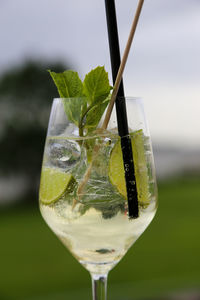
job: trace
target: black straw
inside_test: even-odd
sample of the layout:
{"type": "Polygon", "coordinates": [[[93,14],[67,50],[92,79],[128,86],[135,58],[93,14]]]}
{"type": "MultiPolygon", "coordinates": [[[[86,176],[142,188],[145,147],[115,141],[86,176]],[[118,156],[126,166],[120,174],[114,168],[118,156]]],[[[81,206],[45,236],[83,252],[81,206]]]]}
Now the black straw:
{"type": "MultiPolygon", "coordinates": [[[[124,168],[126,185],[128,202],[129,218],[137,218],[139,214],[138,205],[137,189],[136,185],[135,174],[131,141],[129,134],[128,128],[128,124],[125,100],[123,84],[122,80],[119,89],[115,103],[116,109],[118,128],[119,135],[121,138],[121,146],[123,157],[124,168]]],[[[115,0],[105,0],[106,13],[108,33],[109,43],[111,62],[112,69],[113,83],[114,84],[116,79],[119,68],[121,62],[120,53],[117,23],[115,4],[115,0]]]]}

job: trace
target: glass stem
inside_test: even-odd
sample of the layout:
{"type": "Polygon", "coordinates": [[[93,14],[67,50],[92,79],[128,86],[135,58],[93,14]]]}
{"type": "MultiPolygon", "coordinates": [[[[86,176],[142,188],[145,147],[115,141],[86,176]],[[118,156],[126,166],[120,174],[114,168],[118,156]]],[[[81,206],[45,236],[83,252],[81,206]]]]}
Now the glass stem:
{"type": "Polygon", "coordinates": [[[106,300],[107,298],[107,274],[103,274],[99,275],[97,274],[91,274],[92,280],[92,288],[93,300],[106,300]]]}

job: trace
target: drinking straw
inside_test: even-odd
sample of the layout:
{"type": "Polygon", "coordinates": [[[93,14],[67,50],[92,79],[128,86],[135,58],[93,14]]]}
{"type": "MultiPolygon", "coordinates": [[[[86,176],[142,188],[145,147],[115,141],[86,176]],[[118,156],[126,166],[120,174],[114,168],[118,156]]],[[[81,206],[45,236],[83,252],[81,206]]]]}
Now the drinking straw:
{"type": "Polygon", "coordinates": [[[143,4],[144,0],[139,1],[138,5],[129,36],[128,40],[121,63],[120,62],[120,54],[118,33],[116,13],[115,4],[115,0],[105,0],[106,13],[108,33],[110,52],[111,61],[114,86],[112,96],[102,128],[106,128],[111,114],[114,103],[116,103],[116,109],[118,128],[119,135],[121,138],[121,146],[123,158],[125,179],[126,183],[127,196],[128,202],[129,218],[137,218],[139,214],[138,203],[137,191],[134,166],[131,139],[129,135],[126,108],[124,94],[123,84],[122,80],[122,76],[128,56],[130,49],[137,25],[143,4]]]}
{"type": "MultiPolygon", "coordinates": [[[[105,0],[106,15],[107,19],[107,24],[109,43],[110,54],[112,73],[113,80],[113,84],[115,83],[120,64],[121,63],[120,52],[119,42],[118,31],[117,21],[116,14],[115,3],[113,0],[109,1],[105,0]]],[[[122,123],[122,127],[120,123],[119,125],[119,132],[121,136],[125,135],[128,129],[128,125],[126,121],[122,123]]],[[[124,93],[123,80],[121,79],[119,90],[117,94],[119,96],[124,97],[124,93]]],[[[123,115],[127,116],[126,115],[126,107],[125,103],[122,103],[122,109],[123,115]]],[[[118,108],[121,103],[121,102],[116,99],[116,103],[117,111],[118,113],[118,108]]]]}

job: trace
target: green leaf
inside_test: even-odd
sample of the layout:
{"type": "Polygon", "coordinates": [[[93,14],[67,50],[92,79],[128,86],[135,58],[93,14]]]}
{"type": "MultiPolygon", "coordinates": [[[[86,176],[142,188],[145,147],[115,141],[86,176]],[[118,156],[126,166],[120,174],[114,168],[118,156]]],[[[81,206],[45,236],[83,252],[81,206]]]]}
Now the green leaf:
{"type": "Polygon", "coordinates": [[[108,97],[101,103],[99,103],[93,106],[88,112],[86,116],[86,119],[85,128],[89,129],[88,130],[88,132],[90,132],[95,129],[98,125],[105,110],[110,100],[110,97],[108,97]]]}
{"type": "Polygon", "coordinates": [[[95,104],[102,102],[106,99],[110,92],[111,88],[109,84],[108,74],[103,67],[98,66],[98,67],[89,72],[85,77],[83,84],[83,91],[84,95],[88,98],[88,101],[89,105],[95,104]]]}
{"type": "Polygon", "coordinates": [[[63,99],[63,103],[65,112],[69,120],[73,123],[78,127],[80,126],[80,121],[84,112],[86,111],[87,107],[87,102],[86,98],[82,97],[78,97],[74,98],[71,98],[63,99]]]}
{"type": "Polygon", "coordinates": [[[61,98],[65,98],[63,101],[65,112],[69,120],[75,124],[79,129],[79,135],[83,136],[85,132],[89,133],[93,130],[95,130],[109,101],[108,97],[110,93],[111,87],[109,84],[108,74],[103,67],[99,66],[87,74],[83,83],[82,82],[77,72],[70,70],[68,70],[62,73],[57,73],[49,71],[52,78],[57,87],[59,94],[61,98]]]}
{"type": "Polygon", "coordinates": [[[58,92],[61,98],[81,97],[82,95],[83,97],[83,85],[81,80],[77,72],[71,70],[67,70],[62,73],[57,73],[50,71],[49,72],[56,86],[57,86],[58,92]]]}

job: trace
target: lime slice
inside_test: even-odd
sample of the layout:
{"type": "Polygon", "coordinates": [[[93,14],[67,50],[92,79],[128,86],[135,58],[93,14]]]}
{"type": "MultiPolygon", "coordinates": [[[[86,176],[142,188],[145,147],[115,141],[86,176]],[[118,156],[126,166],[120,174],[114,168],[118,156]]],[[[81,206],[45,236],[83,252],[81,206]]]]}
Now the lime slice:
{"type": "Polygon", "coordinates": [[[71,174],[62,172],[53,168],[50,168],[46,167],[42,169],[40,187],[40,199],[42,203],[46,204],[50,204],[60,199],[61,196],[66,192],[70,193],[71,191],[72,193],[75,184],[75,180],[73,176],[71,174]]]}
{"type": "MultiPolygon", "coordinates": [[[[148,171],[145,152],[144,143],[144,136],[142,130],[139,130],[131,134],[132,142],[133,157],[134,163],[136,183],[138,196],[138,200],[140,204],[145,206],[150,203],[149,184],[148,171]]],[[[109,177],[112,184],[116,187],[120,194],[127,198],[126,186],[125,182],[124,173],[123,161],[121,149],[120,141],[118,141],[112,150],[109,162],[109,177]]]]}

